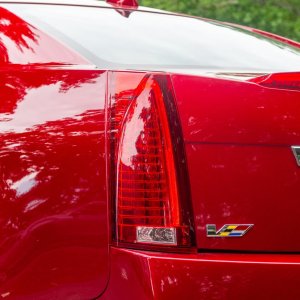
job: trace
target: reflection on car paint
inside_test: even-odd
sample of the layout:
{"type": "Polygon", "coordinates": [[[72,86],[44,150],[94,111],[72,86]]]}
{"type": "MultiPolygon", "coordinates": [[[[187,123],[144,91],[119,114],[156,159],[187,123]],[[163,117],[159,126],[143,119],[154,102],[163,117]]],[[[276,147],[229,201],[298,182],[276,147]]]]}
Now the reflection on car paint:
{"type": "Polygon", "coordinates": [[[1,100],[0,129],[0,168],[1,172],[0,185],[0,239],[0,292],[15,297],[27,294],[31,299],[48,289],[47,296],[63,298],[79,295],[88,287],[90,297],[97,295],[106,283],[107,259],[102,260],[107,254],[107,209],[107,202],[105,188],[105,157],[103,153],[105,142],[104,138],[105,116],[105,95],[106,73],[93,70],[41,70],[33,68],[25,71],[17,67],[9,72],[0,71],[0,87],[1,95],[6,95],[1,100]]]}

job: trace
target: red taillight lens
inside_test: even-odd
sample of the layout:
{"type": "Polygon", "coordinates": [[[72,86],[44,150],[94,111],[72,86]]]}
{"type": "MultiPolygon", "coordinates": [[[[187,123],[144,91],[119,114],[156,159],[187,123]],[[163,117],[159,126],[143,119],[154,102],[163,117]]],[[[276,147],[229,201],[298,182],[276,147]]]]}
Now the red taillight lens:
{"type": "Polygon", "coordinates": [[[136,89],[130,91],[130,101],[127,100],[127,109],[124,110],[124,98],[116,99],[114,112],[117,137],[114,142],[115,157],[114,162],[116,181],[116,190],[115,195],[116,201],[116,238],[118,242],[141,244],[150,244],[174,246],[191,246],[190,225],[184,212],[186,206],[182,205],[178,185],[178,174],[174,152],[174,146],[169,125],[169,120],[165,106],[165,93],[171,93],[170,89],[164,92],[157,76],[147,74],[136,89]],[[116,117],[123,115],[122,119],[116,117]]]}
{"type": "Polygon", "coordinates": [[[278,73],[270,74],[254,78],[248,81],[253,82],[262,86],[273,88],[291,90],[300,91],[300,73],[296,72],[297,73],[278,73]]]}

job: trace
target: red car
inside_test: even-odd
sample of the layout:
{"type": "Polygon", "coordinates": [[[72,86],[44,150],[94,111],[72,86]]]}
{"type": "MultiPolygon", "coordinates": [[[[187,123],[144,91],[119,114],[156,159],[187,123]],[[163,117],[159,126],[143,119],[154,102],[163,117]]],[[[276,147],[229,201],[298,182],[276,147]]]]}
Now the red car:
{"type": "Polygon", "coordinates": [[[26,299],[181,300],[209,300],[300,299],[300,238],[298,234],[300,216],[300,45],[296,42],[251,28],[140,7],[134,0],[109,0],[105,3],[91,0],[53,1],[47,0],[1,1],[0,6],[0,145],[0,299],[26,299]]]}

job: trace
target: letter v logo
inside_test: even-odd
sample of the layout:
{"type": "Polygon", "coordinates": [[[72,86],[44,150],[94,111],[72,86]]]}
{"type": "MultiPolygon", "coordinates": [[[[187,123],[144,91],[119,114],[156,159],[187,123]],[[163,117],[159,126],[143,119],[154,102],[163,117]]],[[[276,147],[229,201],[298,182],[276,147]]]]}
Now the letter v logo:
{"type": "Polygon", "coordinates": [[[246,234],[249,230],[249,229],[255,225],[252,224],[227,224],[217,231],[216,229],[216,225],[214,224],[208,224],[207,226],[206,224],[206,229],[207,237],[241,237],[246,234]]]}

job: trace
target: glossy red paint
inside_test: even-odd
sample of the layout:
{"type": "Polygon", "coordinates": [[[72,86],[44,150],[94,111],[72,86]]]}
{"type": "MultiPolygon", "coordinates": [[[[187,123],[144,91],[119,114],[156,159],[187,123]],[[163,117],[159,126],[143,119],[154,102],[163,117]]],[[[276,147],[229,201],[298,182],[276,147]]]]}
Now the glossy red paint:
{"type": "Polygon", "coordinates": [[[68,299],[97,297],[105,288],[108,278],[108,238],[105,142],[105,100],[107,73],[95,70],[85,58],[36,28],[4,9],[0,8],[0,32],[1,36],[0,51],[0,86],[1,96],[0,119],[0,172],[0,207],[0,294],[3,299],[32,299],[53,298],[68,299]]]}
{"type": "Polygon", "coordinates": [[[83,58],[82,56],[43,32],[32,26],[17,16],[13,14],[4,8],[0,7],[0,33],[1,37],[0,46],[0,65],[15,64],[31,65],[32,64],[49,64],[56,65],[79,64],[83,65],[90,64],[87,59],[83,58]]]}
{"type": "Polygon", "coordinates": [[[267,88],[247,81],[222,79],[197,76],[173,75],[173,83],[175,88],[185,141],[189,142],[237,144],[250,145],[276,145],[289,146],[300,142],[300,126],[299,91],[281,90],[274,88],[267,88]]]}
{"type": "MultiPolygon", "coordinates": [[[[300,127],[299,92],[286,84],[283,89],[262,86],[261,81],[251,82],[244,79],[264,74],[240,74],[217,71],[206,73],[203,69],[200,76],[169,74],[170,70],[148,73],[153,77],[168,78],[160,92],[166,91],[169,96],[159,100],[158,115],[161,119],[161,106],[166,105],[166,115],[163,122],[171,131],[166,143],[162,138],[159,143],[166,148],[172,143],[175,167],[169,168],[168,175],[171,180],[178,180],[179,201],[178,210],[172,217],[182,215],[189,223],[192,239],[194,224],[197,247],[177,247],[161,248],[144,245],[141,251],[127,249],[137,245],[117,242],[116,225],[116,171],[114,167],[118,136],[125,120],[134,119],[139,102],[144,105],[156,93],[154,80],[144,98],[137,98],[131,111],[127,111],[128,103],[146,76],[146,72],[120,72],[95,69],[89,61],[57,40],[0,7],[0,93],[2,97],[0,111],[0,296],[6,299],[93,299],[97,297],[110,300],[177,299],[300,299],[298,284],[300,273],[300,260],[299,256],[300,242],[297,236],[300,172],[289,146],[300,145],[300,127]],[[242,238],[207,238],[205,230],[206,224],[216,224],[217,228],[230,223],[253,223],[254,227],[242,238]],[[193,208],[188,207],[191,199],[193,208]]],[[[132,148],[138,146],[132,131],[142,136],[143,130],[137,121],[128,133],[128,141],[132,138],[132,148]]],[[[243,39],[238,30],[226,28],[223,33],[243,39]]],[[[136,16],[135,9],[123,10],[119,6],[117,10],[125,16],[136,16]]],[[[213,31],[223,26],[201,21],[202,26],[213,31]]],[[[135,149],[127,147],[129,166],[134,167],[132,159],[135,149]]],[[[122,6],[138,4],[134,1],[109,1],[122,6]]],[[[273,42],[267,41],[265,50],[272,48],[273,42]]],[[[85,6],[80,0],[75,6],[85,6]]],[[[292,63],[298,59],[288,56],[292,63]]],[[[260,38],[249,38],[253,42],[260,38]]]]}
{"type": "Polygon", "coordinates": [[[176,92],[186,146],[192,194],[198,248],[209,249],[291,252],[300,252],[300,241],[292,228],[297,228],[299,220],[295,213],[298,209],[300,193],[300,171],[290,147],[300,144],[300,125],[299,92],[265,87],[243,81],[238,81],[190,76],[174,75],[173,82],[176,92]],[[242,238],[206,238],[206,224],[216,224],[218,229],[225,224],[254,224],[253,228],[242,238]]]}
{"type": "Polygon", "coordinates": [[[280,89],[287,90],[300,91],[300,73],[298,72],[291,72],[289,73],[281,73],[269,74],[262,76],[256,77],[249,80],[251,82],[257,83],[259,85],[270,88],[280,89]]]}
{"type": "Polygon", "coordinates": [[[156,299],[163,300],[179,299],[204,300],[222,300],[226,299],[235,300],[271,299],[276,300],[292,300],[300,298],[300,292],[298,288],[300,272],[300,261],[298,255],[285,256],[281,255],[247,254],[225,254],[219,253],[211,254],[207,253],[191,254],[185,255],[143,252],[113,248],[111,252],[112,265],[110,282],[106,292],[101,299],[108,300],[122,299],[127,300],[135,299],[144,300],[156,299]]]}
{"type": "Polygon", "coordinates": [[[93,70],[52,70],[45,67],[41,70],[13,68],[8,71],[0,71],[2,98],[0,129],[1,148],[0,155],[1,176],[0,247],[0,294],[6,295],[7,299],[36,299],[44,297],[66,299],[83,298],[91,298],[99,295],[106,285],[108,278],[107,196],[106,191],[105,140],[104,136],[105,120],[105,95],[106,73],[93,70]]]}

